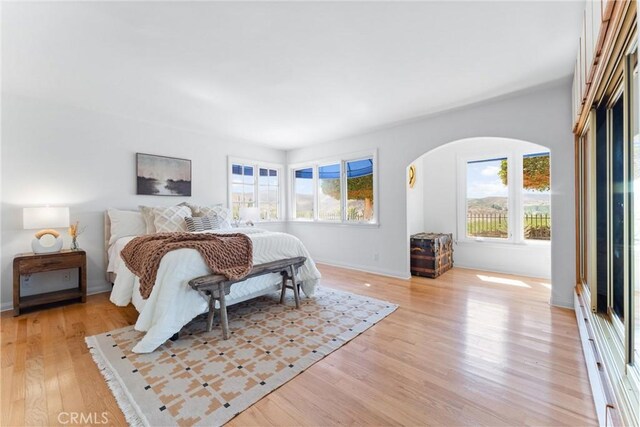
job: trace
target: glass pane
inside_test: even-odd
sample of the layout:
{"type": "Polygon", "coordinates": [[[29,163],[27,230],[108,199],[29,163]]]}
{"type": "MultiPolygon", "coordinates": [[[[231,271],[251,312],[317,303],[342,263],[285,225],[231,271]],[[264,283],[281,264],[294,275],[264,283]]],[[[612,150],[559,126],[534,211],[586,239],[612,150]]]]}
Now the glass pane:
{"type": "Polygon", "coordinates": [[[640,89],[638,85],[638,70],[636,69],[633,74],[632,87],[632,95],[633,99],[631,120],[633,135],[633,152],[632,156],[633,162],[633,226],[634,233],[633,238],[634,249],[633,252],[634,256],[633,263],[634,261],[632,284],[633,300],[632,304],[633,312],[633,325],[634,345],[633,362],[636,366],[640,366],[640,135],[639,128],[640,118],[639,99],[638,92],[640,89]]]}
{"type": "Polygon", "coordinates": [[[278,178],[278,174],[277,170],[269,170],[269,181],[270,185],[274,186],[278,186],[279,185],[278,178]]]}
{"type": "Polygon", "coordinates": [[[242,176],[242,167],[241,165],[233,164],[232,167],[232,182],[235,183],[241,183],[243,179],[242,176]]]}
{"type": "MultiPolygon", "coordinates": [[[[588,278],[589,256],[590,251],[589,242],[589,230],[590,210],[593,202],[590,199],[588,180],[589,174],[593,172],[589,169],[590,161],[591,145],[592,143],[589,138],[589,132],[587,132],[581,141],[580,150],[579,173],[579,184],[580,192],[579,196],[580,204],[580,269],[582,282],[589,285],[588,278]]],[[[590,294],[590,286],[585,286],[584,291],[590,294]]]]}
{"type": "Polygon", "coordinates": [[[508,187],[507,182],[508,162],[506,158],[467,162],[467,237],[484,237],[505,239],[509,237],[508,222],[508,187]]]}
{"type": "Polygon", "coordinates": [[[341,210],[341,193],[340,170],[340,164],[334,164],[332,165],[322,166],[318,168],[318,218],[321,220],[331,220],[342,221],[341,210]]]}
{"type": "Polygon", "coordinates": [[[373,158],[345,162],[347,179],[347,196],[346,217],[347,221],[361,221],[370,222],[374,220],[373,177],[373,158]]]}
{"type": "Polygon", "coordinates": [[[244,201],[246,205],[246,206],[250,207],[254,206],[255,198],[255,193],[254,195],[255,187],[251,185],[245,185],[244,188],[244,201]]]}
{"type": "Polygon", "coordinates": [[[612,307],[615,314],[622,320],[624,319],[624,277],[625,273],[624,256],[624,235],[625,231],[624,218],[624,183],[625,177],[623,172],[624,160],[624,109],[623,96],[621,96],[613,106],[610,113],[611,123],[611,143],[610,147],[611,161],[611,260],[612,300],[612,307]]]}
{"type": "Polygon", "coordinates": [[[294,171],[295,206],[295,218],[300,219],[313,219],[313,168],[307,168],[294,171]]]}
{"type": "Polygon", "coordinates": [[[234,219],[238,220],[239,218],[239,211],[241,204],[239,203],[232,203],[232,215],[234,219]]]}
{"type": "Polygon", "coordinates": [[[264,186],[260,186],[259,189],[259,201],[261,208],[263,204],[266,205],[269,203],[269,188],[264,186]]]}
{"type": "Polygon", "coordinates": [[[270,187],[269,190],[268,195],[269,193],[268,199],[270,203],[277,203],[278,201],[278,189],[273,187],[270,187]]]}
{"type": "Polygon", "coordinates": [[[528,154],[523,157],[523,185],[522,194],[524,218],[523,225],[524,238],[530,240],[551,240],[551,230],[550,207],[551,200],[550,187],[550,157],[548,152],[528,154]]]}
{"type": "Polygon", "coordinates": [[[240,184],[232,184],[232,203],[242,202],[243,200],[243,186],[240,184]]]}
{"type": "Polygon", "coordinates": [[[268,220],[269,218],[269,204],[265,203],[260,203],[260,219],[264,220],[268,220]]]}
{"type": "Polygon", "coordinates": [[[268,170],[266,169],[262,169],[261,167],[259,175],[259,185],[269,185],[269,181],[268,170]]]}

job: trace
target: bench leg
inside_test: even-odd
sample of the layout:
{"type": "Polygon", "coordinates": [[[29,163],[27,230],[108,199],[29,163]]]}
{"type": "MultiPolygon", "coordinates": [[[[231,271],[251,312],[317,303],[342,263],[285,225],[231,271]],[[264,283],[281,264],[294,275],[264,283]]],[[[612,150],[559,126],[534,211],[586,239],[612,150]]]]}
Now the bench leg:
{"type": "Polygon", "coordinates": [[[300,301],[299,290],[298,285],[296,281],[296,274],[295,267],[291,265],[291,278],[292,286],[294,294],[296,309],[300,309],[300,301]]]}
{"type": "Polygon", "coordinates": [[[284,304],[286,291],[287,287],[287,275],[286,271],[282,271],[284,272],[281,272],[282,278],[282,287],[281,291],[280,304],[284,304]]]}
{"type": "Polygon", "coordinates": [[[215,301],[214,296],[210,293],[208,302],[208,306],[209,312],[208,310],[207,325],[207,332],[211,332],[213,327],[214,313],[215,305],[215,301]]]}
{"type": "Polygon", "coordinates": [[[229,336],[229,329],[227,315],[226,304],[224,292],[221,292],[219,300],[220,306],[221,323],[223,334],[223,340],[227,340],[229,336]]]}

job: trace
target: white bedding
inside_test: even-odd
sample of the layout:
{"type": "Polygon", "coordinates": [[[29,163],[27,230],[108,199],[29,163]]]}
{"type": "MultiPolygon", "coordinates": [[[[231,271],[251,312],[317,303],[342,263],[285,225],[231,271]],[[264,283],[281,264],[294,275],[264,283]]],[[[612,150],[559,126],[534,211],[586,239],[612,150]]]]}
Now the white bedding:
{"type": "MultiPolygon", "coordinates": [[[[121,250],[132,238],[122,238],[115,242],[109,250],[111,269],[113,257],[113,270],[117,275],[110,299],[116,305],[125,306],[132,302],[140,313],[134,329],[147,332],[132,350],[137,353],[147,353],[153,351],[198,315],[207,311],[207,303],[201,295],[189,287],[188,280],[211,273],[199,252],[193,249],[181,249],[169,252],[163,257],[158,270],[155,285],[148,299],[144,301],[140,296],[138,279],[126,266],[119,256],[121,250]]],[[[307,257],[306,263],[299,269],[298,278],[302,283],[302,289],[305,295],[312,296],[321,276],[304,245],[296,237],[289,234],[272,232],[255,228],[238,228],[224,231],[216,230],[216,233],[235,233],[240,232],[248,235],[253,243],[253,261],[255,265],[290,257],[303,256],[307,257]]],[[[270,288],[274,291],[279,289],[282,277],[278,274],[271,274],[257,277],[232,285],[228,299],[230,303],[236,303],[263,294],[270,288]]]]}
{"type": "Polygon", "coordinates": [[[117,273],[119,267],[123,262],[120,256],[120,253],[125,246],[136,236],[128,236],[117,239],[114,243],[110,245],[107,251],[108,256],[108,260],[107,273],[117,273]]]}

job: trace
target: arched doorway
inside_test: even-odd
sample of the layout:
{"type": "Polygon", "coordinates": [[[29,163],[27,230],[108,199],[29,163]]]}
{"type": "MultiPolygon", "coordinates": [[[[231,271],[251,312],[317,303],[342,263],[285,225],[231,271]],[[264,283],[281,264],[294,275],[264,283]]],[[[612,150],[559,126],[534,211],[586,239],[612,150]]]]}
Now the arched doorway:
{"type": "Polygon", "coordinates": [[[416,172],[413,186],[407,185],[407,236],[420,232],[453,233],[455,265],[462,267],[551,279],[551,202],[550,151],[547,147],[522,140],[503,138],[479,137],[450,142],[425,153],[407,166],[407,175],[411,166],[416,172]]]}

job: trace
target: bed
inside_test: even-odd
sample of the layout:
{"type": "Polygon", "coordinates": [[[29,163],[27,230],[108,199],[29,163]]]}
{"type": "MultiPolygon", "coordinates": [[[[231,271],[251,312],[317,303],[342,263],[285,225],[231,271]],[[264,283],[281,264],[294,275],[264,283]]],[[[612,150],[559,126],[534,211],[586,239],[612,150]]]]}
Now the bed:
{"type": "MultiPolygon", "coordinates": [[[[190,288],[188,281],[197,277],[211,274],[199,252],[193,249],[181,249],[170,252],[163,257],[158,270],[155,286],[148,299],[142,299],[139,290],[139,280],[126,266],[120,257],[120,250],[136,236],[125,236],[111,242],[107,248],[107,277],[113,280],[113,287],[110,298],[111,302],[119,306],[125,306],[132,303],[140,314],[134,328],[147,334],[132,348],[135,353],[147,353],[153,351],[197,316],[208,311],[206,299],[196,291],[190,288]]],[[[269,231],[255,227],[247,227],[228,230],[216,230],[215,233],[243,233],[249,236],[253,244],[253,265],[304,255],[308,261],[299,269],[297,279],[305,296],[312,297],[321,276],[308,252],[300,240],[289,234],[269,231]]],[[[231,305],[266,294],[280,291],[282,279],[279,274],[269,274],[249,279],[232,285],[226,304],[231,305]]],[[[110,230],[108,220],[105,229],[110,230]]]]}

